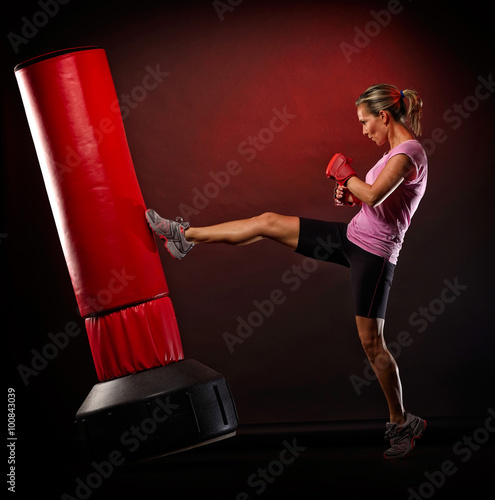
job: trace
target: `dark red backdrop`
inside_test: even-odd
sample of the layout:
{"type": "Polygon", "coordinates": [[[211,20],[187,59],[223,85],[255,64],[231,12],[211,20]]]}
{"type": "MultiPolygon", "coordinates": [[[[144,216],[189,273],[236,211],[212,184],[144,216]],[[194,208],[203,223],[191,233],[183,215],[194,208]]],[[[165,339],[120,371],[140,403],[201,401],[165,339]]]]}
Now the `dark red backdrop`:
{"type": "MultiPolygon", "coordinates": [[[[400,332],[408,332],[408,343],[397,352],[408,409],[425,416],[482,414],[494,400],[485,386],[492,375],[493,331],[489,308],[493,301],[492,228],[489,185],[493,182],[493,65],[488,52],[488,39],[479,24],[489,13],[468,14],[422,2],[263,2],[247,0],[218,14],[212,1],[177,3],[162,7],[161,2],[71,2],[61,6],[35,34],[23,25],[34,18],[43,25],[39,2],[19,2],[7,20],[5,33],[32,34],[17,46],[4,37],[4,116],[2,257],[8,268],[5,334],[9,340],[10,383],[26,406],[43,403],[46,413],[42,418],[65,433],[77,408],[97,380],[84,331],[24,385],[18,373],[19,365],[31,366],[34,349],[40,352],[49,341],[48,334],[64,330],[71,321],[84,326],[75,311],[76,305],[13,73],[13,65],[35,55],[67,47],[98,44],[107,51],[141,190],[149,206],[169,217],[184,214],[197,226],[269,211],[348,222],[356,211],[332,206],[332,186],[323,174],[329,158],[339,150],[354,158],[355,167],[362,177],[384,152],[362,135],[353,102],[370,84],[385,82],[418,90],[424,101],[424,143],[430,156],[429,185],[402,250],[389,305],[386,338],[396,342],[400,332]],[[446,281],[460,284],[453,302],[442,301],[446,281]]],[[[176,309],[186,355],[224,373],[232,388],[242,423],[387,418],[385,401],[376,381],[361,386],[359,396],[351,380],[366,381],[364,357],[355,330],[346,269],[310,262],[270,241],[247,247],[200,246],[184,260],[176,263],[162,249],[163,264],[176,309]],[[247,321],[253,332],[230,352],[224,337],[247,321]],[[264,304],[265,317],[260,313],[255,301],[264,304]],[[269,296],[281,303],[268,305],[269,296]]]]}

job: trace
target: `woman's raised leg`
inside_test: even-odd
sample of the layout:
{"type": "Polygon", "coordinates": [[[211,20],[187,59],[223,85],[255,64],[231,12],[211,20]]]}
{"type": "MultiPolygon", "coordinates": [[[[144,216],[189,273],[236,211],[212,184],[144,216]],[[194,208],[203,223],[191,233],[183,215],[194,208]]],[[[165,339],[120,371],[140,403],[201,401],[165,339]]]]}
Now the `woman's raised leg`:
{"type": "Polygon", "coordinates": [[[209,243],[224,243],[234,245],[244,245],[253,243],[262,239],[270,239],[285,245],[295,250],[297,246],[299,237],[299,218],[294,216],[286,216],[268,212],[252,218],[232,221],[210,226],[202,227],[190,227],[186,229],[184,233],[186,240],[194,244],[209,243]]]}

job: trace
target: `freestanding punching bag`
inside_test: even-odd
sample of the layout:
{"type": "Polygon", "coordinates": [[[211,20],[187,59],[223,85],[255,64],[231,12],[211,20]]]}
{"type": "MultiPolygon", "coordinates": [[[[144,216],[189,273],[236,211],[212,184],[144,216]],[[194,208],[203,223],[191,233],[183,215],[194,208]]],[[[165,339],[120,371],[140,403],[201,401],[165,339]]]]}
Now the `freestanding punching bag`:
{"type": "Polygon", "coordinates": [[[126,138],[117,98],[105,52],[100,47],[83,47],[49,53],[16,66],[15,72],[54,217],[81,316],[84,320],[99,382],[92,389],[76,415],[78,435],[89,457],[101,458],[116,450],[134,459],[151,458],[234,435],[238,420],[232,396],[224,376],[193,360],[185,360],[173,307],[154,237],[149,229],[144,215],[146,208],[136,177],[126,138]]]}

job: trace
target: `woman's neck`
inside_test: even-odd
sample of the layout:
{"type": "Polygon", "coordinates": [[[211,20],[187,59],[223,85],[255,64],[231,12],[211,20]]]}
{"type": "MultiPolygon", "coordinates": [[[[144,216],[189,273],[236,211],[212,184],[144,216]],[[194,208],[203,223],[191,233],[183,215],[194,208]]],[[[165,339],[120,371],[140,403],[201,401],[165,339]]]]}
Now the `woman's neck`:
{"type": "Polygon", "coordinates": [[[406,126],[401,123],[395,123],[391,128],[388,137],[388,141],[390,145],[390,149],[393,149],[399,145],[406,141],[415,139],[406,126]]]}

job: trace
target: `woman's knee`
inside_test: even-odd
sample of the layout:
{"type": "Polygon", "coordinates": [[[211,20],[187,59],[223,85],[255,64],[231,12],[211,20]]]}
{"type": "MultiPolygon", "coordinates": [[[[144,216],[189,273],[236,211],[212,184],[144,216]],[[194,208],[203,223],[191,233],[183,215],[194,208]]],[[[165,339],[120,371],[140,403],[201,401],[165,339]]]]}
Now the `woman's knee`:
{"type": "Polygon", "coordinates": [[[253,218],[256,223],[257,232],[261,237],[271,239],[295,249],[297,245],[299,237],[299,218],[294,216],[286,216],[271,212],[266,212],[253,218]]]}
{"type": "Polygon", "coordinates": [[[358,332],[361,344],[369,360],[373,363],[377,357],[383,354],[386,350],[383,339],[383,325],[380,320],[368,318],[362,318],[358,317],[357,320],[358,332]]]}
{"type": "Polygon", "coordinates": [[[371,365],[376,369],[383,370],[388,369],[391,367],[396,368],[395,360],[388,350],[381,335],[360,336],[361,342],[362,346],[371,365]]]}
{"type": "Polygon", "coordinates": [[[255,217],[260,225],[264,232],[268,232],[272,229],[277,226],[277,223],[280,217],[281,216],[277,214],[272,212],[265,212],[255,217]]]}
{"type": "Polygon", "coordinates": [[[380,345],[379,339],[376,337],[366,337],[364,338],[360,336],[361,344],[363,349],[371,363],[373,363],[375,359],[379,356],[383,349],[380,345]]]}

